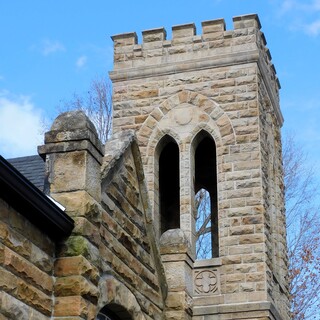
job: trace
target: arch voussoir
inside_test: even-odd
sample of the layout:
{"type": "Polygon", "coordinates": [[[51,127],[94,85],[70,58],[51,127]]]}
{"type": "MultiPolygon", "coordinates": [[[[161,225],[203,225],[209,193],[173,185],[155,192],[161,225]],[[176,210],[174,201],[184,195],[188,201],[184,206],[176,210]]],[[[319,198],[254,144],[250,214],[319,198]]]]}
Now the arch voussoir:
{"type": "MultiPolygon", "coordinates": [[[[215,130],[210,130],[212,135],[217,141],[223,139],[224,143],[231,144],[236,142],[234,130],[230,119],[221,107],[215,101],[204,95],[190,90],[181,90],[165,100],[156,107],[148,117],[142,126],[139,130],[138,135],[144,137],[144,141],[149,141],[147,146],[148,154],[153,153],[156,144],[165,133],[162,134],[162,130],[159,128],[159,124],[166,115],[172,110],[182,104],[186,103],[194,106],[210,117],[215,124],[213,127],[215,130]],[[214,132],[216,130],[219,132],[214,132]]],[[[168,134],[178,141],[179,138],[172,129],[168,134]]],[[[204,122],[210,123],[207,118],[203,116],[204,122]]],[[[194,129],[197,130],[198,126],[194,129]]]]}
{"type": "Polygon", "coordinates": [[[100,310],[105,307],[112,304],[119,305],[129,313],[133,320],[146,320],[144,315],[138,302],[134,294],[123,284],[111,276],[105,276],[100,279],[99,284],[99,291],[100,291],[98,303],[98,309],[100,310]]]}

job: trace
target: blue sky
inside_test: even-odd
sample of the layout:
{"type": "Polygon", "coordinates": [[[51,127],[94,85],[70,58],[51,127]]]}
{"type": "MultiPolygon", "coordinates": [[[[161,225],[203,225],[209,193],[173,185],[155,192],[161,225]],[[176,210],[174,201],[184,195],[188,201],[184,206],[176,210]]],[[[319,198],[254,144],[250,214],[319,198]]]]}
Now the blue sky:
{"type": "Polygon", "coordinates": [[[112,46],[111,35],[125,32],[136,31],[140,39],[142,30],[165,26],[171,38],[171,26],[184,23],[194,22],[201,33],[201,21],[221,18],[225,18],[228,29],[232,29],[232,17],[249,13],[258,13],[282,86],[281,95],[281,105],[285,120],[284,129],[295,132],[297,140],[309,154],[311,162],[320,165],[320,132],[318,128],[320,121],[320,0],[202,0],[192,1],[188,0],[136,1],[129,0],[115,1],[98,0],[86,1],[80,0],[56,1],[40,0],[16,0],[4,1],[0,1],[0,36],[1,40],[0,71],[0,153],[5,157],[14,157],[36,153],[36,145],[43,143],[40,134],[44,119],[52,119],[61,100],[68,100],[74,92],[80,93],[86,90],[95,76],[105,74],[112,69],[112,46]]]}

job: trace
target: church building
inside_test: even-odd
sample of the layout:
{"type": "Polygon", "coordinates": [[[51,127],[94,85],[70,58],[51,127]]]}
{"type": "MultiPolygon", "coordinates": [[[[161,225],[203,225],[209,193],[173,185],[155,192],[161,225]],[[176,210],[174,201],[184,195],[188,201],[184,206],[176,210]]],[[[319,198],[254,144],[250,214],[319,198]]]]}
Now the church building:
{"type": "Polygon", "coordinates": [[[113,86],[113,134],[104,146],[100,142],[93,124],[82,111],[71,111],[58,116],[45,136],[44,145],[38,147],[39,156],[8,160],[0,159],[0,320],[14,319],[55,320],[218,320],[236,319],[269,320],[290,320],[289,304],[284,189],[281,147],[281,128],[283,120],[279,104],[280,85],[257,14],[233,17],[233,30],[227,30],[223,19],[202,22],[202,29],[198,34],[194,24],[172,26],[172,38],[168,39],[164,28],[144,30],[139,44],[136,32],[114,35],[114,69],[109,73],[113,86]]]}

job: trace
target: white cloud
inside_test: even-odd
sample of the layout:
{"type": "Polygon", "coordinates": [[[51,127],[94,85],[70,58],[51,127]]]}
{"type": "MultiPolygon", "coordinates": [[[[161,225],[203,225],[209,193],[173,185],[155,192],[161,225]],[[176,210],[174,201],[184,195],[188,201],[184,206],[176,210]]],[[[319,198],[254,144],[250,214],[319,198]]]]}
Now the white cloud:
{"type": "Polygon", "coordinates": [[[8,92],[0,92],[0,154],[6,158],[29,155],[37,153],[37,146],[43,143],[42,124],[42,116],[41,111],[34,106],[29,97],[24,96],[14,97],[8,94],[8,92]]]}
{"type": "Polygon", "coordinates": [[[320,0],[314,0],[312,4],[313,11],[314,10],[320,11],[320,0]]]}
{"type": "Polygon", "coordinates": [[[79,57],[76,62],[76,66],[79,68],[82,68],[87,62],[87,56],[83,55],[79,57]]]}
{"type": "Polygon", "coordinates": [[[320,19],[318,20],[317,20],[310,24],[305,26],[306,33],[312,36],[318,36],[320,33],[320,19]]]}
{"type": "Polygon", "coordinates": [[[52,40],[46,39],[42,41],[41,50],[42,54],[45,56],[61,51],[65,51],[65,48],[62,43],[56,40],[52,40]]]}
{"type": "Polygon", "coordinates": [[[269,0],[276,6],[277,10],[277,15],[286,25],[290,30],[294,32],[301,31],[310,36],[320,36],[320,0],[286,0],[282,1],[278,0],[269,0]]]}
{"type": "Polygon", "coordinates": [[[283,2],[281,6],[281,13],[285,13],[293,9],[295,9],[293,8],[297,6],[295,5],[297,5],[295,1],[291,0],[287,0],[283,1],[283,2]]]}
{"type": "Polygon", "coordinates": [[[320,0],[307,1],[303,0],[284,0],[281,5],[281,9],[283,13],[293,10],[301,11],[313,13],[320,10],[320,0]]]}

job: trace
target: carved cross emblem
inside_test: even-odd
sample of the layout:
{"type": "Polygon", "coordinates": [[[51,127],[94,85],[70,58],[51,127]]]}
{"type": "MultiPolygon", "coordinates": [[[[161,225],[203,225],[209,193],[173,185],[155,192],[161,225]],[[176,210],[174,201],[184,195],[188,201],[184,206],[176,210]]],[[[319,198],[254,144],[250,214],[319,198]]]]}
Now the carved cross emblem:
{"type": "Polygon", "coordinates": [[[216,292],[217,290],[217,277],[214,271],[206,270],[205,270],[196,274],[194,282],[195,284],[195,289],[196,293],[201,294],[211,294],[216,292]]]}

